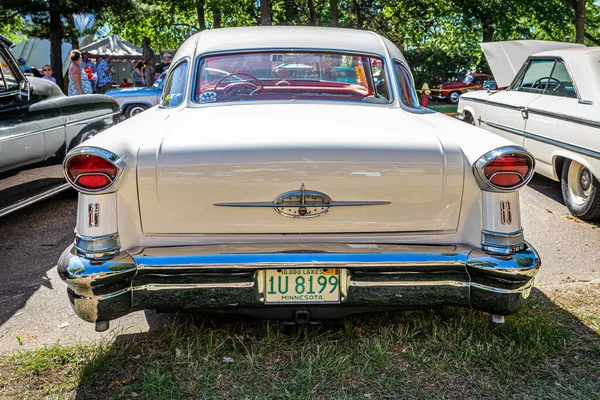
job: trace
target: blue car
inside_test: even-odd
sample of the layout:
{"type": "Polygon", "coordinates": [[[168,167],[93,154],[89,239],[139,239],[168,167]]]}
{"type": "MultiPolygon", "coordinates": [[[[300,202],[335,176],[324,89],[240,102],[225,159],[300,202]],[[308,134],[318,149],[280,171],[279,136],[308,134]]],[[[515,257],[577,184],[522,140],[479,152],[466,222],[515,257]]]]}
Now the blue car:
{"type": "Polygon", "coordinates": [[[121,113],[125,118],[129,118],[142,112],[158,104],[160,99],[167,71],[162,73],[151,87],[135,87],[115,89],[107,91],[105,94],[116,100],[119,104],[121,113]]]}

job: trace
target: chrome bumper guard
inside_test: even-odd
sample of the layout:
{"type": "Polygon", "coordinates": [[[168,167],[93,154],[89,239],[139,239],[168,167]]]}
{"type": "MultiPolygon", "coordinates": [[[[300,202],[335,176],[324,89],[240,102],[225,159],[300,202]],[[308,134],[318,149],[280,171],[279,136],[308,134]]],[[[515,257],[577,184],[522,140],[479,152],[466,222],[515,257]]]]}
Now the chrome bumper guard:
{"type": "Polygon", "coordinates": [[[155,309],[165,311],[205,311],[234,312],[242,310],[274,310],[295,305],[264,304],[264,270],[275,268],[339,268],[344,270],[340,305],[303,305],[302,308],[347,310],[368,308],[403,309],[433,308],[447,305],[467,307],[504,316],[513,313],[528,296],[541,262],[535,250],[527,244],[524,249],[512,254],[494,254],[466,245],[330,244],[276,244],[212,245],[133,249],[108,260],[94,260],[83,257],[71,246],[62,254],[57,267],[61,278],[67,282],[70,301],[77,315],[88,322],[109,321],[141,309],[155,309]]]}

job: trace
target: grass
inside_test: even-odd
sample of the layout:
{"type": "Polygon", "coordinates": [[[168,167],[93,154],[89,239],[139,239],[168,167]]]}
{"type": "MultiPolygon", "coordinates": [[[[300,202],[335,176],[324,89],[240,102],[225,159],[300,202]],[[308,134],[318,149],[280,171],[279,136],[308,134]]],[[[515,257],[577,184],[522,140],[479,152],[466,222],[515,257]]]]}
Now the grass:
{"type": "Polygon", "coordinates": [[[589,285],[545,294],[536,290],[525,307],[502,325],[492,325],[485,314],[467,310],[450,308],[433,311],[419,311],[348,318],[324,323],[317,326],[285,326],[278,322],[260,320],[242,323],[215,323],[208,319],[196,325],[174,323],[164,331],[138,335],[121,335],[111,342],[82,346],[57,346],[26,352],[18,352],[0,360],[0,398],[76,398],[80,399],[115,398],[165,399],[194,398],[282,398],[392,399],[401,398],[442,399],[600,399],[600,287],[589,285]]]}

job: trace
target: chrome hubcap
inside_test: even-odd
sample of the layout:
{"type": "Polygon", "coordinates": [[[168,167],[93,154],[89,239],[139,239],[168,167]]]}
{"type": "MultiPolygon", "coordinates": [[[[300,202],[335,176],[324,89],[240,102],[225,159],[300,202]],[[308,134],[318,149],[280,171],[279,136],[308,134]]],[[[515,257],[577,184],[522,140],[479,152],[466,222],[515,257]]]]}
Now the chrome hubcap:
{"type": "Polygon", "coordinates": [[[589,171],[587,169],[583,169],[583,170],[580,177],[580,183],[582,190],[587,191],[590,187],[591,183],[591,179],[589,171]]]}
{"type": "Polygon", "coordinates": [[[569,167],[568,176],[568,191],[571,201],[577,205],[581,206],[587,202],[592,188],[592,175],[582,164],[572,161],[569,167]]]}
{"type": "Polygon", "coordinates": [[[450,97],[451,97],[452,102],[457,102],[459,97],[460,96],[456,93],[452,93],[450,97]]]}

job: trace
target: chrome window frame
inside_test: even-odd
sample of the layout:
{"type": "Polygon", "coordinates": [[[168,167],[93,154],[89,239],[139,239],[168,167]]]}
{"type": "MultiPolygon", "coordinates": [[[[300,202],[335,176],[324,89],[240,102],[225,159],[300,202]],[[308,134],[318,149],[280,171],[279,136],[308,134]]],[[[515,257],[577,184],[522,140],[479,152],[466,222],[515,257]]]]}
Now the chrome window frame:
{"type": "Polygon", "coordinates": [[[160,99],[159,100],[158,107],[162,109],[173,109],[181,106],[186,104],[186,100],[188,93],[188,84],[190,80],[189,72],[193,68],[189,68],[191,61],[190,57],[187,56],[180,59],[173,65],[169,69],[167,76],[163,79],[160,99]],[[172,106],[163,105],[164,96],[165,92],[164,91],[170,81],[171,80],[175,70],[179,67],[184,63],[188,63],[188,70],[186,74],[185,85],[183,92],[183,100],[180,104],[172,106]]]}
{"type": "MultiPolygon", "coordinates": [[[[390,67],[388,64],[389,57],[377,53],[361,52],[350,50],[319,48],[309,48],[300,47],[296,48],[263,48],[241,49],[235,49],[224,51],[207,52],[197,55],[193,67],[192,84],[190,88],[189,99],[190,104],[195,106],[204,107],[246,104],[246,102],[201,103],[194,100],[200,66],[201,61],[205,58],[217,55],[230,55],[246,53],[265,53],[288,52],[300,52],[331,53],[344,55],[361,56],[380,59],[382,63],[382,67],[388,77],[390,67]]],[[[387,103],[377,103],[361,102],[341,100],[294,100],[293,103],[299,104],[340,103],[344,104],[386,107],[393,106],[396,102],[396,96],[392,86],[388,79],[386,83],[390,98],[387,103]]],[[[260,100],[260,104],[290,104],[292,100],[260,100]]]]}

